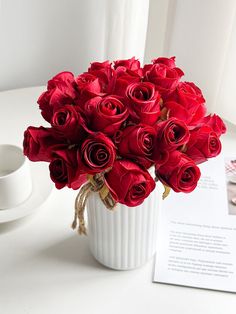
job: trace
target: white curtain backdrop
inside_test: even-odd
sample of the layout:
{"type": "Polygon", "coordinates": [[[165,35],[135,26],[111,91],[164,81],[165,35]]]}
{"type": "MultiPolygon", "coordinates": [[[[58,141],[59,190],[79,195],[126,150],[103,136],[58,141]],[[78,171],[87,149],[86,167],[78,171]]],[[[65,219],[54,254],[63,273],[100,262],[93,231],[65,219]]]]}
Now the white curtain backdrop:
{"type": "Polygon", "coordinates": [[[176,55],[177,64],[184,69],[186,80],[196,82],[203,91],[206,99],[209,111],[218,113],[224,118],[232,123],[236,124],[236,81],[235,77],[236,69],[236,1],[232,0],[171,0],[167,1],[163,0],[150,0],[150,15],[148,31],[146,56],[149,59],[161,54],[168,56],[176,55]],[[161,24],[154,14],[157,10],[163,13],[161,24]],[[158,44],[151,40],[161,38],[158,44]]]}
{"type": "Polygon", "coordinates": [[[92,60],[102,61],[108,59],[138,57],[142,61],[144,56],[147,25],[148,24],[149,0],[48,0],[0,0],[0,91],[20,87],[46,84],[47,80],[59,71],[68,70],[77,74],[87,69],[92,60]]]}
{"type": "Polygon", "coordinates": [[[0,90],[27,86],[42,85],[54,74],[63,70],[70,70],[76,74],[86,70],[90,62],[94,60],[119,59],[135,56],[143,62],[144,56],[147,62],[160,55],[169,56],[175,55],[177,63],[186,73],[185,79],[196,82],[203,91],[208,104],[209,111],[216,112],[232,123],[236,124],[236,82],[235,78],[236,68],[236,1],[232,0],[85,0],[0,0],[0,90]]]}

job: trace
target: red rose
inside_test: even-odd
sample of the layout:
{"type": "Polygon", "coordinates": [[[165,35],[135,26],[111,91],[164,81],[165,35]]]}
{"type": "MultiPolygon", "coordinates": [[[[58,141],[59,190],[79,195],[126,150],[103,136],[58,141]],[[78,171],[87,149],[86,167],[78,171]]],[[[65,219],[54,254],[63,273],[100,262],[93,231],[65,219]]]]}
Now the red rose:
{"type": "Polygon", "coordinates": [[[111,65],[110,61],[107,60],[103,62],[92,62],[88,70],[89,71],[98,71],[103,70],[101,71],[105,70],[103,71],[111,72],[111,65]]]}
{"type": "Polygon", "coordinates": [[[170,98],[174,98],[174,100],[175,100],[186,108],[188,109],[192,107],[194,105],[205,104],[205,100],[200,89],[193,83],[191,82],[180,82],[176,90],[176,94],[172,94],[170,98]]]}
{"type": "Polygon", "coordinates": [[[220,117],[218,115],[214,114],[213,115],[209,115],[203,118],[203,125],[207,125],[211,127],[213,131],[218,135],[216,136],[220,136],[226,132],[226,127],[224,123],[220,117]]]}
{"type": "Polygon", "coordinates": [[[86,182],[87,178],[85,173],[81,169],[80,165],[78,163],[78,157],[77,159],[78,152],[76,148],[70,149],[66,145],[65,147],[57,150],[53,152],[53,158],[49,166],[50,176],[55,185],[58,190],[66,186],[70,188],[77,189],[86,182]]]}
{"type": "Polygon", "coordinates": [[[217,134],[213,131],[211,127],[207,126],[203,126],[199,128],[190,132],[190,139],[186,147],[186,149],[185,153],[191,158],[198,164],[203,162],[207,160],[207,158],[215,157],[220,154],[221,150],[221,143],[217,134]]]}
{"type": "Polygon", "coordinates": [[[39,128],[30,126],[27,129],[24,133],[24,139],[23,143],[24,155],[25,155],[32,161],[45,161],[47,162],[51,160],[51,150],[53,146],[59,144],[58,140],[55,135],[55,134],[52,129],[48,128],[40,127],[39,128]]]}
{"type": "Polygon", "coordinates": [[[119,67],[123,67],[125,71],[129,70],[138,73],[140,75],[142,75],[142,69],[140,67],[140,61],[135,59],[135,57],[130,58],[132,59],[119,60],[115,61],[114,64],[114,69],[117,69],[119,67]]]}
{"type": "Polygon", "coordinates": [[[81,149],[81,160],[84,166],[85,172],[90,174],[99,173],[105,170],[113,165],[116,155],[115,151],[115,147],[112,141],[102,133],[98,133],[90,136],[83,142],[81,149]]]}
{"type": "MultiPolygon", "coordinates": [[[[200,120],[204,117],[205,113],[206,113],[205,100],[200,89],[193,83],[189,82],[180,82],[175,91],[168,97],[167,101],[174,101],[174,102],[179,104],[179,107],[174,110],[176,111],[170,110],[171,117],[172,116],[176,116],[177,118],[178,112],[180,109],[181,111],[180,106],[181,107],[185,108],[182,110],[186,110],[188,114],[188,118],[185,120],[187,124],[193,126],[198,124],[200,120]]],[[[166,105],[168,109],[168,103],[164,104],[166,105]]]]}
{"type": "Polygon", "coordinates": [[[159,57],[157,58],[153,60],[152,59],[153,64],[163,64],[170,68],[174,68],[176,67],[175,62],[175,57],[168,58],[164,57],[159,57]]]}
{"type": "Polygon", "coordinates": [[[113,142],[117,145],[120,143],[123,131],[122,130],[118,130],[114,135],[112,138],[113,142]]]}
{"type": "Polygon", "coordinates": [[[172,118],[176,118],[183,121],[187,124],[191,121],[192,117],[189,113],[187,109],[181,105],[174,101],[168,101],[164,103],[164,106],[162,110],[162,116],[164,113],[164,118],[167,119],[172,118]]]}
{"type": "Polygon", "coordinates": [[[169,151],[174,150],[188,142],[190,136],[189,131],[185,123],[182,121],[175,118],[171,118],[167,120],[160,123],[156,125],[157,131],[157,137],[156,146],[158,150],[167,150],[169,151]]]}
{"type": "Polygon", "coordinates": [[[110,172],[105,174],[105,181],[115,201],[126,205],[131,207],[140,205],[149,194],[154,190],[155,186],[155,182],[147,170],[143,170],[136,164],[130,161],[126,160],[116,160],[110,172]]]}
{"type": "Polygon", "coordinates": [[[125,158],[130,159],[138,163],[145,168],[149,168],[153,163],[152,157],[153,153],[153,150],[155,142],[156,132],[154,128],[150,126],[140,125],[130,126],[126,127],[122,132],[118,148],[119,155],[125,158]]]}
{"type": "Polygon", "coordinates": [[[178,67],[173,68],[169,67],[166,65],[162,63],[156,63],[154,64],[150,65],[145,65],[143,69],[144,75],[144,80],[153,83],[160,94],[161,94],[162,98],[166,98],[169,94],[175,90],[178,84],[180,79],[184,74],[181,69],[177,68],[178,67]]]}
{"type": "Polygon", "coordinates": [[[50,122],[54,111],[55,110],[67,104],[73,104],[77,96],[75,86],[74,75],[70,72],[63,72],[58,74],[49,81],[48,82],[47,91],[45,92],[39,97],[38,102],[42,115],[46,121],[50,122]]]}
{"type": "Polygon", "coordinates": [[[126,91],[126,95],[129,101],[130,107],[130,114],[133,120],[137,123],[141,123],[149,125],[152,125],[156,123],[160,115],[160,94],[155,90],[155,86],[151,83],[147,82],[141,82],[137,83],[132,83],[128,86],[126,91]]]}
{"type": "Polygon", "coordinates": [[[117,60],[112,63],[108,61],[91,63],[87,71],[75,78],[72,72],[61,72],[48,81],[47,90],[39,97],[38,102],[43,117],[51,124],[51,128],[36,127],[29,127],[24,134],[24,153],[31,161],[43,161],[50,162],[50,175],[57,188],[61,189],[65,186],[76,189],[86,182],[88,174],[94,175],[100,173],[105,176],[105,181],[113,196],[116,201],[129,206],[136,206],[142,203],[155,187],[155,181],[146,170],[154,164],[157,178],[176,192],[190,192],[196,187],[200,174],[197,164],[217,155],[221,152],[221,144],[219,138],[226,130],[224,122],[216,114],[206,116],[205,100],[200,89],[192,82],[179,82],[184,73],[175,65],[175,57],[160,57],[141,67],[139,60],[134,58],[117,60]]]}
{"type": "Polygon", "coordinates": [[[77,97],[76,104],[78,105],[78,109],[84,110],[83,109],[84,103],[89,99],[96,96],[101,96],[105,94],[103,92],[102,94],[102,89],[100,85],[99,80],[96,76],[90,73],[86,72],[77,77],[75,81],[76,81],[77,87],[79,94],[78,99],[77,97]]]}
{"type": "Polygon", "coordinates": [[[51,123],[51,124],[55,129],[60,137],[66,138],[66,139],[71,141],[74,143],[78,143],[82,136],[83,136],[84,132],[83,125],[84,127],[84,122],[82,118],[78,112],[76,110],[74,106],[70,105],[67,105],[55,111],[52,118],[51,123]]]}
{"type": "Polygon", "coordinates": [[[167,150],[161,150],[160,148],[156,147],[154,149],[153,158],[155,165],[156,169],[157,168],[163,165],[168,161],[170,153],[172,152],[167,150]]]}
{"type": "Polygon", "coordinates": [[[113,74],[114,70],[112,69],[111,64],[109,61],[104,61],[106,62],[95,62],[91,63],[91,65],[88,70],[89,73],[97,77],[99,81],[99,83],[101,87],[101,92],[106,93],[110,92],[112,82],[113,74]]]}
{"type": "Polygon", "coordinates": [[[118,95],[121,97],[125,97],[127,86],[132,83],[139,82],[141,81],[141,77],[138,71],[134,71],[130,70],[123,66],[118,66],[115,71],[114,74],[113,81],[111,86],[112,90],[112,94],[118,95]]]}
{"type": "Polygon", "coordinates": [[[128,111],[125,105],[115,96],[107,96],[103,98],[101,97],[95,97],[89,100],[85,105],[84,110],[84,114],[87,119],[87,124],[89,128],[94,131],[100,131],[109,136],[114,135],[119,129],[122,123],[127,119],[128,115],[128,111]]]}
{"type": "Polygon", "coordinates": [[[193,191],[196,187],[201,174],[199,169],[194,162],[194,161],[189,158],[184,154],[178,151],[174,151],[169,154],[169,159],[164,165],[156,167],[156,175],[160,180],[163,184],[171,187],[175,192],[183,192],[188,193],[193,191]]]}
{"type": "Polygon", "coordinates": [[[74,88],[75,87],[74,84],[75,84],[74,77],[73,73],[66,71],[59,73],[50,80],[49,80],[47,85],[47,89],[50,90],[57,88],[58,88],[63,92],[67,93],[71,98],[75,98],[76,94],[76,92],[74,88]]]}

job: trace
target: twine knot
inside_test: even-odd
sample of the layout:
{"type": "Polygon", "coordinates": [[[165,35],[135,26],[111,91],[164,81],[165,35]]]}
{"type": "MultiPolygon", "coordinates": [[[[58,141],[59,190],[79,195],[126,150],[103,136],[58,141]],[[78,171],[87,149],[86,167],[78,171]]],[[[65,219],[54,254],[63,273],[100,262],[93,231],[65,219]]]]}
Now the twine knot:
{"type": "Polygon", "coordinates": [[[109,210],[113,210],[116,204],[116,203],[111,194],[108,188],[105,184],[104,175],[103,173],[99,173],[94,175],[95,176],[89,175],[87,176],[88,180],[86,184],[82,186],[75,200],[75,208],[74,219],[72,225],[72,229],[76,229],[78,221],[79,223],[78,233],[81,235],[87,235],[87,231],[85,225],[84,214],[86,203],[90,193],[93,192],[98,192],[100,197],[100,198],[104,204],[109,210]]]}

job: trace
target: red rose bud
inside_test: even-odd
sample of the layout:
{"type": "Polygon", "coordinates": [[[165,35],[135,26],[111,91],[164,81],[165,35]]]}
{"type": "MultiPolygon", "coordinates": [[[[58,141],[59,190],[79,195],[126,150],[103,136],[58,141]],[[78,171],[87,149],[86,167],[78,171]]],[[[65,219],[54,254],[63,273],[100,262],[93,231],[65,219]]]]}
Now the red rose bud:
{"type": "Polygon", "coordinates": [[[153,151],[155,142],[156,132],[154,128],[150,126],[147,126],[139,124],[134,126],[129,126],[124,129],[121,135],[120,142],[118,148],[119,155],[125,158],[130,159],[136,162],[145,168],[149,168],[153,163],[152,156],[153,158],[153,151]]]}
{"type": "Polygon", "coordinates": [[[203,118],[203,124],[210,126],[212,129],[217,135],[218,136],[220,136],[226,132],[226,127],[224,123],[220,117],[218,115],[214,114],[213,115],[209,115],[203,118]]]}
{"type": "Polygon", "coordinates": [[[203,126],[195,130],[191,131],[190,134],[190,139],[188,144],[187,144],[185,153],[191,158],[198,164],[203,162],[207,160],[207,158],[215,157],[220,154],[221,150],[221,143],[218,136],[217,135],[209,126],[203,126]]]}
{"type": "Polygon", "coordinates": [[[40,128],[30,126],[27,129],[24,133],[24,138],[23,145],[24,155],[28,157],[31,161],[45,161],[47,162],[51,160],[51,151],[54,146],[58,144],[59,144],[59,139],[55,136],[55,132],[50,128],[38,127],[40,128]]]}
{"type": "Polygon", "coordinates": [[[57,150],[53,152],[53,158],[49,166],[51,180],[54,182],[57,189],[60,189],[66,186],[70,188],[77,189],[86,182],[87,178],[86,179],[86,174],[82,172],[78,162],[77,153],[78,155],[77,149],[73,148],[74,149],[69,149],[66,145],[65,147],[57,150]]]}
{"type": "Polygon", "coordinates": [[[80,115],[76,110],[74,106],[70,105],[65,105],[65,106],[55,111],[52,118],[51,123],[52,126],[57,132],[60,137],[65,138],[73,143],[78,143],[82,137],[84,133],[84,128],[83,130],[84,122],[84,121],[80,115]]]}
{"type": "MultiPolygon", "coordinates": [[[[202,119],[205,115],[206,111],[205,100],[200,89],[193,83],[189,82],[180,82],[177,87],[175,91],[168,97],[167,101],[173,101],[177,103],[188,112],[188,116],[185,120],[186,124],[193,126],[198,124],[202,119]]],[[[172,116],[178,117],[179,116],[178,112],[182,109],[179,107],[175,109],[175,112],[173,108],[172,109],[171,117],[172,116]]]]}
{"type": "Polygon", "coordinates": [[[124,104],[115,96],[108,96],[103,98],[99,97],[95,97],[90,100],[85,104],[84,113],[87,119],[87,124],[90,129],[94,131],[100,131],[109,136],[113,136],[119,129],[122,123],[127,119],[128,115],[128,111],[124,104]]]}
{"type": "Polygon", "coordinates": [[[174,151],[169,154],[168,162],[161,166],[156,168],[156,175],[159,180],[164,184],[172,188],[176,192],[183,192],[188,193],[193,191],[196,187],[201,174],[199,169],[194,162],[194,161],[189,158],[184,154],[178,151],[174,151]]]}
{"type": "Polygon", "coordinates": [[[174,91],[178,84],[180,79],[184,74],[182,70],[178,68],[172,68],[162,63],[156,63],[152,65],[145,65],[143,69],[144,75],[144,80],[153,83],[158,91],[161,95],[162,98],[166,98],[170,93],[174,91]]]}
{"type": "Polygon", "coordinates": [[[160,94],[155,90],[155,86],[151,83],[147,82],[140,82],[136,83],[131,83],[127,88],[126,92],[126,96],[129,100],[130,108],[130,114],[135,123],[141,123],[149,125],[152,125],[156,123],[160,115],[160,94]]]}
{"type": "Polygon", "coordinates": [[[131,207],[140,205],[149,194],[154,190],[155,186],[155,182],[147,170],[144,170],[134,163],[130,161],[126,160],[116,160],[110,172],[105,174],[105,181],[115,201],[126,205],[131,207]]]}
{"type": "Polygon", "coordinates": [[[49,81],[47,91],[45,92],[39,97],[38,102],[42,115],[46,121],[50,122],[54,111],[59,108],[67,104],[74,104],[77,94],[75,87],[74,75],[70,72],[63,72],[58,74],[49,81]]]}
{"type": "Polygon", "coordinates": [[[112,141],[102,133],[97,133],[94,135],[90,135],[83,143],[81,149],[81,161],[83,164],[85,171],[90,174],[98,173],[103,171],[112,166],[114,162],[116,155],[115,151],[115,147],[112,141]]]}
{"type": "Polygon", "coordinates": [[[158,151],[161,150],[170,150],[168,151],[174,150],[188,142],[190,136],[189,131],[186,125],[183,121],[173,118],[168,119],[168,120],[161,122],[156,126],[157,130],[157,135],[156,148],[158,151]]]}
{"type": "Polygon", "coordinates": [[[153,64],[163,64],[170,68],[174,68],[176,67],[175,62],[175,57],[168,58],[164,57],[160,57],[158,58],[157,58],[153,60],[152,59],[153,64]]]}

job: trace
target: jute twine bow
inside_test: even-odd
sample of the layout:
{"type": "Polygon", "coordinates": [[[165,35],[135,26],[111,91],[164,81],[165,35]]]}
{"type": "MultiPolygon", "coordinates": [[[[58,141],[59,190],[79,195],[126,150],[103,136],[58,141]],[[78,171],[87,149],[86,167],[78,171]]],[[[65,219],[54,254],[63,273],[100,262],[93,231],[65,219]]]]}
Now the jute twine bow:
{"type": "Polygon", "coordinates": [[[100,173],[98,174],[93,175],[95,176],[89,175],[88,176],[88,182],[84,185],[81,188],[75,200],[75,208],[74,219],[72,225],[72,229],[76,229],[77,225],[78,221],[79,222],[78,233],[81,235],[87,235],[87,232],[85,224],[84,216],[85,206],[90,193],[93,192],[98,192],[100,197],[100,198],[104,204],[109,210],[113,210],[116,204],[109,190],[105,184],[104,179],[104,175],[100,173]]]}

